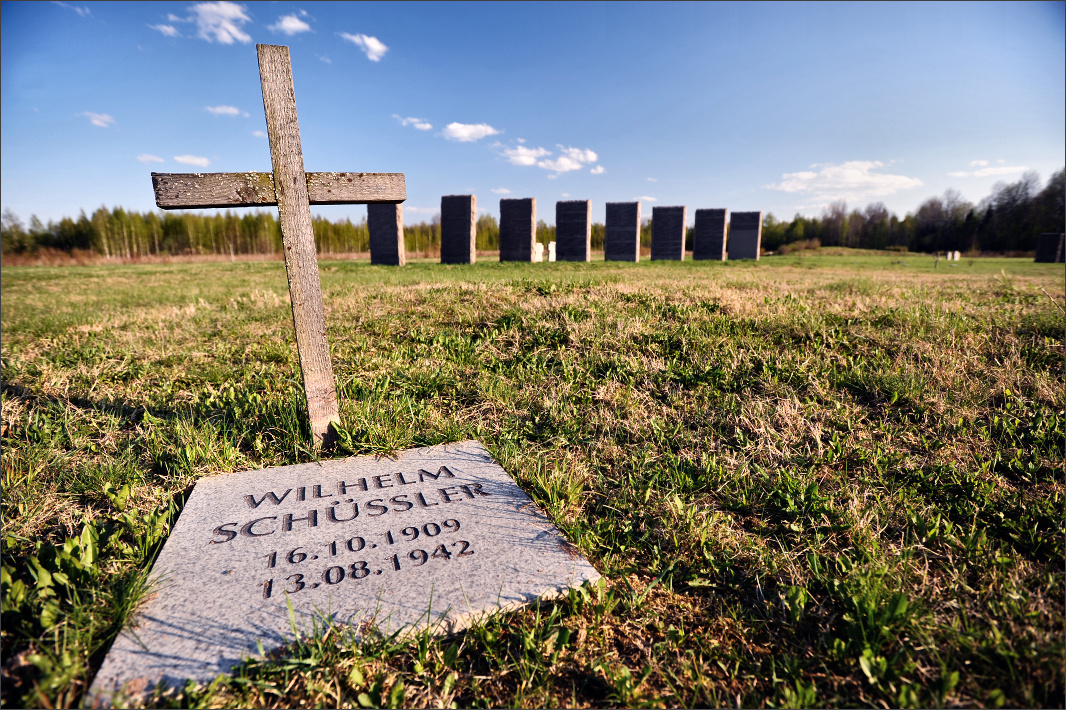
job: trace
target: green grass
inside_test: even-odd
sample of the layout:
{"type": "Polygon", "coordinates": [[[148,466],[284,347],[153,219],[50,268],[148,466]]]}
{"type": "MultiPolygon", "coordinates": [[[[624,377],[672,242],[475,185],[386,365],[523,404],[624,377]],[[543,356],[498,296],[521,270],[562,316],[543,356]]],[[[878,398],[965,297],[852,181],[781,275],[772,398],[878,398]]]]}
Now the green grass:
{"type": "MultiPolygon", "coordinates": [[[[494,619],[450,638],[385,639],[333,628],[297,637],[284,653],[250,663],[210,686],[151,703],[191,706],[810,706],[1061,706],[1066,688],[1064,665],[1064,268],[1001,258],[935,264],[929,256],[821,250],[749,263],[497,264],[453,268],[420,261],[398,269],[351,262],[323,262],[326,312],[343,422],[339,456],[478,438],[605,576],[606,584],[574,591],[567,599],[494,619]]],[[[144,596],[145,575],[192,485],[203,475],[311,460],[283,266],[279,261],[199,264],[2,269],[3,706],[77,705],[120,626],[144,596]]]]}

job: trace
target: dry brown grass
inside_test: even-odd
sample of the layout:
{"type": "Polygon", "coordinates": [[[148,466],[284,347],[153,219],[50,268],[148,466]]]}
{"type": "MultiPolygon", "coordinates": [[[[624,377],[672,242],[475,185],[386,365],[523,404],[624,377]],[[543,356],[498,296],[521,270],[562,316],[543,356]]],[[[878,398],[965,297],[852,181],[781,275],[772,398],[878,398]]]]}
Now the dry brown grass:
{"type": "MultiPolygon", "coordinates": [[[[339,260],[324,265],[327,319],[349,447],[339,455],[471,437],[480,439],[607,577],[606,588],[488,622],[456,637],[400,644],[331,631],[217,686],[169,702],[218,706],[350,705],[402,703],[409,706],[798,705],[1044,705],[1061,703],[1063,688],[1063,273],[1040,265],[984,261],[951,269],[915,255],[804,256],[752,264],[496,265],[454,268],[419,263],[397,271],[339,260]]],[[[27,561],[36,541],[60,542],[119,515],[103,486],[130,486],[128,510],[140,516],[183,492],[201,475],[308,460],[285,280],[278,264],[243,263],[9,270],[3,273],[4,566],[32,585],[27,561]]],[[[75,697],[100,657],[90,650],[115,631],[64,595],[60,626],[41,627],[42,599],[31,596],[4,612],[3,653],[9,672],[27,679],[4,691],[4,705],[23,702],[32,678],[50,703],[75,697]],[[37,658],[54,654],[56,627],[77,638],[73,676],[37,658]]],[[[101,564],[132,575],[137,564],[115,546],[101,564]]],[[[136,525],[120,540],[136,541],[136,525]]]]}

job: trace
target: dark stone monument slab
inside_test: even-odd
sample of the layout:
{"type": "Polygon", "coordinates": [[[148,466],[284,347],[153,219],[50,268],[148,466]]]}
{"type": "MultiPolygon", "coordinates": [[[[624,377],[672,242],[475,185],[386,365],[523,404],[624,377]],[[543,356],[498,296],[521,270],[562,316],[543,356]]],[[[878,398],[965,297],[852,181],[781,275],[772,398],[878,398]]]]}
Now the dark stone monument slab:
{"type": "Polygon", "coordinates": [[[1064,239],[1066,235],[1059,233],[1041,233],[1038,238],[1035,257],[1035,262],[1040,263],[1063,263],[1064,239]]]}
{"type": "Polygon", "coordinates": [[[728,240],[728,260],[754,259],[758,260],[760,255],[762,220],[762,211],[755,212],[733,212],[730,216],[730,224],[728,240]]]}
{"type": "Polygon", "coordinates": [[[500,261],[516,261],[529,263],[533,261],[534,244],[536,240],[536,198],[505,198],[500,200],[500,231],[499,235],[500,261]]]}
{"type": "Polygon", "coordinates": [[[556,201],[556,257],[558,261],[591,261],[591,200],[574,200],[570,201],[556,201]]]}
{"type": "Polygon", "coordinates": [[[707,260],[726,261],[726,228],[729,209],[696,209],[695,214],[695,222],[693,240],[693,260],[707,260]]]}
{"type": "Polygon", "coordinates": [[[152,691],[159,682],[169,689],[180,688],[187,679],[206,684],[244,659],[272,653],[323,620],[352,629],[357,635],[371,631],[408,634],[428,626],[434,634],[455,633],[488,614],[516,609],[537,599],[556,597],[600,575],[477,441],[469,441],[403,451],[396,458],[365,456],[219,475],[199,480],[150,572],[157,586],[131,625],[118,635],[86,696],[88,707],[122,704],[152,691]]]}
{"type": "Polygon", "coordinates": [[[404,265],[406,260],[403,227],[402,204],[378,204],[372,203],[367,205],[370,255],[372,264],[389,265],[404,265]]]}
{"type": "Polygon", "coordinates": [[[640,202],[628,202],[612,203],[608,202],[606,206],[605,245],[605,261],[625,261],[638,262],[640,255],[640,221],[641,209],[640,202]]]}
{"type": "Polygon", "coordinates": [[[652,237],[651,260],[683,260],[685,251],[685,228],[687,207],[683,206],[657,206],[653,208],[652,223],[652,237]]]}
{"type": "Polygon", "coordinates": [[[473,264],[476,260],[476,195],[448,195],[441,198],[441,264],[473,264]]]}

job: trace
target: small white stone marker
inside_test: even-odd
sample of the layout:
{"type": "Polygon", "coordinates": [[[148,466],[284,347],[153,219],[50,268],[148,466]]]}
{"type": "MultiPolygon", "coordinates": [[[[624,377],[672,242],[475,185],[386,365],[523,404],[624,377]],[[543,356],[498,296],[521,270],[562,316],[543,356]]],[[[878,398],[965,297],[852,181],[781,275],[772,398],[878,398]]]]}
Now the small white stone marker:
{"type": "Polygon", "coordinates": [[[539,263],[543,262],[544,258],[544,245],[538,242],[533,245],[534,249],[533,254],[533,263],[539,263]]]}
{"type": "Polygon", "coordinates": [[[94,681],[87,699],[90,706],[110,704],[116,693],[139,698],[161,683],[167,688],[181,687],[188,678],[205,684],[245,659],[259,656],[258,642],[267,653],[293,640],[288,604],[292,605],[299,633],[309,632],[316,617],[386,634],[433,625],[435,634],[459,631],[486,614],[518,608],[537,599],[557,596],[601,576],[477,441],[406,450],[395,459],[367,456],[220,475],[199,480],[151,572],[158,585],[131,625],[119,634],[94,681]]]}
{"type": "Polygon", "coordinates": [[[548,242],[548,262],[556,262],[556,258],[557,254],[556,249],[556,241],[548,242]]]}

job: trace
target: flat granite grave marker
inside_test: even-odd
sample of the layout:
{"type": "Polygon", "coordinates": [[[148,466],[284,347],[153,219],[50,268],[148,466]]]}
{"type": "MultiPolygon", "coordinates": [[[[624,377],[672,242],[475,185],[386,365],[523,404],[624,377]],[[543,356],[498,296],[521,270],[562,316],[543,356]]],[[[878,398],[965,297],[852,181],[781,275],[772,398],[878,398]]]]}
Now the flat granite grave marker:
{"type": "Polygon", "coordinates": [[[731,212],[728,245],[728,260],[749,259],[758,260],[760,255],[762,218],[762,211],[754,212],[731,212]]]}
{"type": "Polygon", "coordinates": [[[450,195],[441,197],[441,264],[473,264],[476,260],[476,195],[450,195]]]}
{"type": "Polygon", "coordinates": [[[685,252],[685,240],[686,206],[653,206],[651,260],[676,260],[683,261],[685,252]]]}
{"type": "Polygon", "coordinates": [[[568,201],[556,201],[556,239],[557,247],[556,258],[560,261],[591,261],[591,200],[572,200],[568,201]]]}
{"type": "Polygon", "coordinates": [[[605,261],[624,261],[639,262],[640,252],[640,223],[641,207],[640,202],[609,203],[609,201],[606,206],[605,243],[605,261]]]}
{"type": "Polygon", "coordinates": [[[533,245],[536,241],[536,198],[505,198],[500,200],[500,219],[499,230],[500,261],[515,261],[532,263],[534,250],[533,245]]]}
{"type": "Polygon", "coordinates": [[[368,218],[369,244],[372,265],[406,265],[403,227],[402,204],[370,204],[367,206],[368,218]]]}
{"type": "Polygon", "coordinates": [[[188,678],[205,684],[244,659],[259,656],[259,642],[267,654],[293,640],[288,603],[301,633],[311,629],[315,617],[350,626],[362,634],[373,627],[385,634],[432,625],[435,633],[459,631],[486,614],[518,608],[537,599],[555,597],[600,575],[477,441],[406,450],[395,459],[368,456],[234,473],[199,480],[150,574],[159,585],[135,618],[135,626],[121,631],[89,690],[89,706],[110,704],[116,693],[137,697],[157,687],[179,688],[188,678]]]}
{"type": "Polygon", "coordinates": [[[403,173],[305,173],[288,46],[256,45],[272,165],[271,173],[151,173],[157,207],[168,209],[277,205],[297,346],[311,432],[316,447],[329,442],[333,435],[331,428],[340,418],[324,318],[324,311],[309,204],[348,204],[401,203],[407,198],[403,173]]]}
{"type": "Polygon", "coordinates": [[[695,222],[693,238],[693,260],[707,260],[726,261],[726,228],[729,209],[696,209],[695,214],[695,222]]]}

